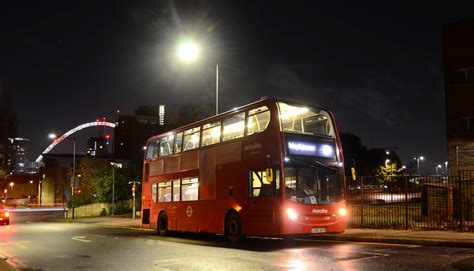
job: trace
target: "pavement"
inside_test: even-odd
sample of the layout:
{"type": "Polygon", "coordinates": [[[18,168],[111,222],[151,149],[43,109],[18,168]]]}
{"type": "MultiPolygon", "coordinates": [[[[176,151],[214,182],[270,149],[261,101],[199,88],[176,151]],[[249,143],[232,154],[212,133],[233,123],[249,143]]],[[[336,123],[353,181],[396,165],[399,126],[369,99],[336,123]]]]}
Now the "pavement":
{"type": "MultiPolygon", "coordinates": [[[[429,246],[474,248],[474,232],[437,231],[405,230],[364,229],[348,229],[343,234],[313,234],[312,238],[319,240],[328,240],[346,242],[388,243],[389,244],[403,244],[429,246]]],[[[131,228],[140,228],[140,218],[132,219],[128,217],[116,217],[76,218],[75,223],[81,223],[94,224],[103,226],[131,228]]],[[[59,219],[54,221],[72,222],[69,220],[59,219]]]]}

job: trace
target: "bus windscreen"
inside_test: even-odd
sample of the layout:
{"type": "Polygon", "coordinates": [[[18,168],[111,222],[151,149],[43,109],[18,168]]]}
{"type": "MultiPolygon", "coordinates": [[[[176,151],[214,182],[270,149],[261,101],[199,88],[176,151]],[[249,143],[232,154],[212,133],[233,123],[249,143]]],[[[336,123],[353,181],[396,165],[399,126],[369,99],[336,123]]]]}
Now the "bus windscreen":
{"type": "Polygon", "coordinates": [[[319,135],[335,137],[335,132],[329,113],[324,110],[316,108],[304,106],[292,105],[282,102],[278,102],[280,112],[281,130],[284,132],[311,135],[319,135]]]}
{"type": "Polygon", "coordinates": [[[310,205],[327,204],[333,204],[341,201],[343,196],[342,192],[343,190],[341,181],[340,171],[320,166],[316,166],[312,167],[284,167],[285,185],[285,194],[287,199],[294,202],[310,205]]]}

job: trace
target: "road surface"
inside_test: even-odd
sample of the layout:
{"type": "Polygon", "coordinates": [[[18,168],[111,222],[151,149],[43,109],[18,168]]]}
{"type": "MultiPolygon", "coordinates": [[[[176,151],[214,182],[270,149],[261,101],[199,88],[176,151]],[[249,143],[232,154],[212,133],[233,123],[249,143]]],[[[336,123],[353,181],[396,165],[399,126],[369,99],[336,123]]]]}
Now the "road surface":
{"type": "Polygon", "coordinates": [[[322,241],[309,237],[290,241],[269,239],[250,238],[236,245],[227,243],[220,237],[212,235],[176,234],[170,237],[160,237],[150,230],[104,226],[80,223],[56,223],[45,222],[17,224],[0,227],[0,255],[20,267],[28,267],[37,270],[251,270],[427,270],[474,270],[474,249],[458,248],[428,247],[412,245],[361,243],[322,241]]]}

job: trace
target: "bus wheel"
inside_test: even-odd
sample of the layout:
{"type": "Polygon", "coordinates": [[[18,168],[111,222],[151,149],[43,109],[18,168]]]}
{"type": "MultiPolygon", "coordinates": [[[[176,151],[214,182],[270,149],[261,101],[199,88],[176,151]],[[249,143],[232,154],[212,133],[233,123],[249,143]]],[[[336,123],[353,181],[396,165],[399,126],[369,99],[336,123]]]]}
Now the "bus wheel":
{"type": "Polygon", "coordinates": [[[240,216],[234,212],[232,212],[227,215],[225,223],[225,236],[228,241],[232,243],[236,243],[236,242],[240,241],[242,233],[242,228],[241,223],[240,216]]]}
{"type": "Polygon", "coordinates": [[[168,231],[168,224],[167,217],[165,212],[161,212],[158,218],[158,233],[160,236],[164,236],[167,235],[168,231]]]}

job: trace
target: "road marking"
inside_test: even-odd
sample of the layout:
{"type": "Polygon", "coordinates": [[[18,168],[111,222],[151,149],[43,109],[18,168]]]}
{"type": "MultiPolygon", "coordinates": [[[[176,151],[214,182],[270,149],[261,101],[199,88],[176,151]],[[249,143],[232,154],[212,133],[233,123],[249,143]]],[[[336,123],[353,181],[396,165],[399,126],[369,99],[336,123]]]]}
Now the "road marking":
{"type": "Polygon", "coordinates": [[[88,243],[93,241],[85,239],[87,237],[83,236],[75,236],[70,239],[77,241],[85,242],[88,243]]]}
{"type": "Polygon", "coordinates": [[[412,248],[419,247],[421,246],[419,245],[397,244],[386,243],[366,242],[343,241],[339,240],[324,240],[304,239],[295,239],[293,240],[304,241],[317,242],[336,243],[345,243],[363,245],[383,246],[398,247],[412,248]]]}
{"type": "MultiPolygon", "coordinates": [[[[375,259],[376,258],[387,257],[391,255],[389,254],[377,254],[379,255],[374,255],[366,257],[352,259],[344,260],[340,260],[340,262],[351,262],[363,260],[375,259]]],[[[361,253],[364,254],[372,254],[370,253],[361,253]]],[[[358,253],[356,252],[355,252],[353,253],[358,253]]]]}
{"type": "Polygon", "coordinates": [[[102,225],[95,225],[93,226],[109,228],[123,229],[127,229],[141,231],[157,231],[154,229],[149,229],[137,227],[133,227],[119,226],[102,225]]]}
{"type": "Polygon", "coordinates": [[[102,238],[106,238],[108,236],[95,234],[86,233],[86,235],[88,235],[102,238]]]}

